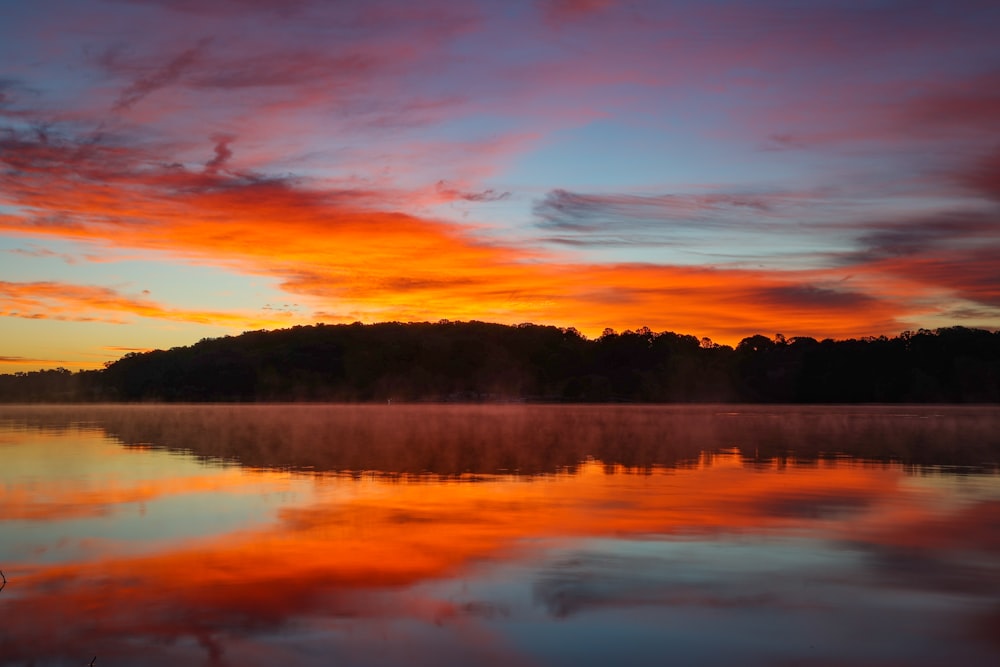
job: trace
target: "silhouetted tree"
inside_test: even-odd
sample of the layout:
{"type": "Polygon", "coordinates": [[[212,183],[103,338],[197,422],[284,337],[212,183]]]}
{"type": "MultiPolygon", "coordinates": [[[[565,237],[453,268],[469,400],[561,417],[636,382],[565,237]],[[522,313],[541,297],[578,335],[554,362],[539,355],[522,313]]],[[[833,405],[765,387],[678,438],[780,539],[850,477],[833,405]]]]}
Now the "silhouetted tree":
{"type": "Polygon", "coordinates": [[[642,328],[618,333],[610,328],[591,341],[575,330],[529,324],[510,326],[480,322],[436,322],[298,326],[276,331],[249,331],[241,335],[202,340],[191,346],[129,354],[97,371],[46,370],[0,375],[0,402],[129,401],[362,401],[409,400],[458,401],[693,402],[1000,402],[1000,333],[957,327],[841,341],[756,335],[743,339],[735,349],[691,336],[642,328]]]}

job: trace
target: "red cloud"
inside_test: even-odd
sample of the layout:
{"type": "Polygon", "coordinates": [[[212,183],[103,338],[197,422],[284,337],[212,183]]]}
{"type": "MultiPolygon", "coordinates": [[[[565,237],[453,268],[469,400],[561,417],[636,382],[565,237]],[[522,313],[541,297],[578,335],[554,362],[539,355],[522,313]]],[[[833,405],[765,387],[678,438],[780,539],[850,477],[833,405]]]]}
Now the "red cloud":
{"type": "MultiPolygon", "coordinates": [[[[189,259],[279,278],[288,292],[311,297],[316,308],[339,313],[343,320],[488,319],[511,323],[533,320],[571,326],[596,335],[606,326],[624,328],[641,326],[690,332],[731,343],[758,329],[827,336],[878,334],[895,328],[903,306],[825,285],[837,277],[818,272],[784,272],[626,264],[601,266],[485,240],[474,229],[373,208],[374,193],[352,190],[320,190],[293,181],[218,171],[194,172],[179,166],[163,166],[141,151],[99,143],[79,145],[18,139],[5,140],[18,149],[3,159],[17,168],[0,177],[15,203],[25,210],[59,210],[60,216],[0,222],[8,233],[52,236],[139,249],[153,249],[189,259]]],[[[176,310],[104,290],[43,283],[24,285],[7,284],[8,300],[23,299],[16,312],[47,316],[89,313],[135,314],[197,322],[245,322],[248,318],[234,314],[176,310]]]]}
{"type": "MultiPolygon", "coordinates": [[[[997,148],[990,154],[978,161],[962,175],[961,181],[970,188],[993,200],[1000,201],[1000,148],[997,148]]],[[[997,216],[998,224],[1000,224],[1000,212],[997,216]]],[[[997,113],[1000,114],[999,107],[997,113]]]]}

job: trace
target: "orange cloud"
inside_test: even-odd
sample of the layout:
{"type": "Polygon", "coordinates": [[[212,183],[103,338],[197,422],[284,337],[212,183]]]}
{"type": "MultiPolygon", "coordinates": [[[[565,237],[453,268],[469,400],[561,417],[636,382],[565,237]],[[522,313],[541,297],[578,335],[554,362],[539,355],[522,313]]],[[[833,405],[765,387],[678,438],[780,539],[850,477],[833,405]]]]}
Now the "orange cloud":
{"type": "MultiPolygon", "coordinates": [[[[842,336],[876,334],[895,329],[904,309],[900,304],[842,289],[820,271],[763,271],[635,264],[596,265],[510,243],[491,242],[476,226],[450,224],[374,207],[378,193],[349,189],[315,189],[296,182],[212,169],[196,172],[180,166],[162,166],[141,151],[97,143],[84,146],[22,139],[5,141],[18,149],[5,159],[18,169],[18,178],[3,177],[11,197],[25,211],[60,210],[60,215],[0,221],[0,228],[9,233],[56,237],[119,247],[166,252],[190,261],[206,262],[279,279],[284,290],[309,299],[317,317],[338,321],[481,319],[510,323],[533,321],[575,327],[594,336],[607,326],[622,329],[642,326],[709,336],[727,344],[759,330],[797,335],[842,336]]],[[[47,283],[4,283],[7,315],[121,320],[125,314],[247,327],[251,319],[266,327],[277,322],[231,313],[170,309],[141,298],[124,297],[108,289],[47,283]]]]}
{"type": "Polygon", "coordinates": [[[221,311],[206,311],[168,308],[146,298],[125,296],[110,288],[54,282],[20,282],[0,281],[0,316],[85,322],[98,321],[119,324],[126,324],[128,315],[193,323],[230,325],[236,327],[250,328],[288,324],[287,319],[221,311]]]}

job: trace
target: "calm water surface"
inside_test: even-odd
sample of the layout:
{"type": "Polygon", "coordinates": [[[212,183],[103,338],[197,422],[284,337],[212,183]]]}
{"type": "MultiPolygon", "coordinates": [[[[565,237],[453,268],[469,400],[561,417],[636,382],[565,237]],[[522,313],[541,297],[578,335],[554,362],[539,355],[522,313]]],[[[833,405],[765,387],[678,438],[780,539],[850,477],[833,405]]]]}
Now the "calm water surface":
{"type": "Polygon", "coordinates": [[[0,567],[8,581],[0,593],[0,665],[118,665],[880,665],[998,665],[1000,653],[1000,409],[932,407],[789,407],[395,406],[146,406],[0,407],[0,567]]]}

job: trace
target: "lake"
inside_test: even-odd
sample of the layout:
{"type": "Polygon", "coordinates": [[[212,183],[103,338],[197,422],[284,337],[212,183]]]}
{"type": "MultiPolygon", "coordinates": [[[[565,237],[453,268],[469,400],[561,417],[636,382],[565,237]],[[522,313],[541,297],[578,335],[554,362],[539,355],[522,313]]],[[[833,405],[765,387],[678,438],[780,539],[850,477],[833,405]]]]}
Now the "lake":
{"type": "Polygon", "coordinates": [[[367,666],[408,665],[840,665],[1000,665],[1000,409],[993,407],[886,406],[194,405],[76,406],[0,406],[0,568],[8,581],[0,592],[0,665],[115,665],[367,666]]]}

